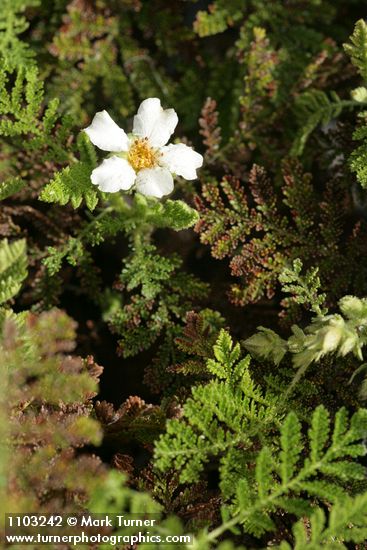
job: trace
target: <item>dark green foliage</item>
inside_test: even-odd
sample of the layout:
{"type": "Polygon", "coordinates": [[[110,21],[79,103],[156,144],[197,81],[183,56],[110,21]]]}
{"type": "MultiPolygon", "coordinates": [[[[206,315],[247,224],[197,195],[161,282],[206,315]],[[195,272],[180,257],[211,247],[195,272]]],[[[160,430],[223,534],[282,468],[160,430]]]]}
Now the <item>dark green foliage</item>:
{"type": "MultiPolygon", "coordinates": [[[[103,513],[156,513],[157,521],[151,535],[193,533],[195,550],[362,548],[367,537],[365,447],[367,424],[363,403],[367,394],[365,347],[367,340],[367,140],[367,29],[362,0],[213,0],[209,2],[149,0],[2,0],[0,12],[0,362],[3,383],[0,395],[0,486],[12,488],[0,498],[14,511],[57,512],[88,510],[103,513]],[[158,201],[135,192],[102,193],[91,182],[91,173],[107,155],[93,146],[84,131],[97,111],[106,110],[121,128],[129,129],[141,100],[158,97],[164,107],[175,109],[180,119],[171,142],[185,142],[205,157],[197,182],[175,178],[174,192],[158,201]],[[93,353],[106,366],[100,389],[96,382],[103,371],[88,354],[93,353]]],[[[131,528],[117,534],[133,534],[131,528]]]]}
{"type": "Polygon", "coordinates": [[[183,409],[184,422],[180,420],[171,420],[167,426],[167,434],[160,439],[156,446],[156,466],[161,469],[167,469],[173,466],[180,471],[180,479],[183,483],[197,481],[210,457],[220,457],[220,485],[225,496],[229,498],[234,490],[241,468],[246,464],[246,456],[258,438],[262,439],[277,423],[277,401],[275,397],[265,396],[252,380],[250,374],[248,357],[240,361],[240,348],[238,344],[234,346],[228,333],[222,330],[214,347],[215,360],[210,358],[207,363],[207,370],[216,377],[206,385],[193,388],[192,397],[187,400],[183,409]],[[243,456],[237,449],[244,449],[243,456]]]}
{"type": "Polygon", "coordinates": [[[366,494],[359,495],[354,498],[346,497],[332,507],[329,516],[328,523],[326,523],[325,511],[321,508],[317,508],[311,516],[308,524],[301,520],[293,526],[294,544],[292,547],[285,541],[278,546],[279,550],[287,550],[291,548],[295,550],[301,550],[306,549],[313,550],[317,550],[322,547],[328,550],[332,550],[338,548],[349,548],[345,543],[352,541],[358,543],[364,543],[367,537],[365,508],[366,504],[366,494]]]}
{"type": "MultiPolygon", "coordinates": [[[[94,263],[90,248],[99,245],[108,239],[112,239],[122,233],[128,234],[136,244],[136,253],[132,258],[133,262],[132,271],[139,272],[142,268],[141,279],[145,283],[144,272],[147,278],[148,286],[151,275],[145,265],[145,260],[151,266],[152,260],[149,256],[149,245],[146,255],[144,246],[139,244],[144,235],[150,233],[152,227],[169,227],[176,230],[180,230],[191,226],[197,219],[196,211],[183,202],[167,200],[163,205],[154,199],[148,199],[142,195],[136,194],[130,206],[123,198],[113,194],[109,202],[94,218],[90,216],[88,221],[84,221],[81,227],[74,236],[70,236],[61,246],[47,247],[47,257],[42,261],[47,270],[48,275],[52,277],[58,274],[62,268],[65,259],[70,266],[77,267],[79,276],[87,281],[86,289],[96,302],[103,301],[105,311],[110,308],[101,293],[101,283],[99,275],[99,269],[94,263]]],[[[53,200],[57,197],[58,202],[71,198],[74,203],[79,201],[84,187],[76,185],[76,194],[68,194],[73,192],[73,188],[66,185],[56,178],[44,191],[45,195],[53,200]]],[[[202,296],[206,287],[189,276],[178,283],[179,287],[187,283],[188,287],[183,293],[183,297],[193,291],[194,296],[202,296]]],[[[84,179],[86,186],[85,201],[90,201],[97,200],[97,195],[90,182],[84,179]]],[[[144,297],[141,303],[141,312],[146,316],[151,316],[144,297]]],[[[138,350],[143,335],[137,335],[136,345],[138,350]]],[[[173,263],[177,266],[181,263],[176,259],[173,263]]],[[[68,173],[65,180],[69,181],[68,173]]],[[[161,279],[157,273],[156,278],[161,279]]]]}
{"type": "Polygon", "coordinates": [[[350,462],[350,458],[366,455],[365,447],[361,442],[367,427],[367,412],[363,409],[356,413],[349,422],[346,409],[340,409],[336,415],[333,429],[331,429],[329,414],[323,406],[318,407],[313,414],[308,431],[308,442],[303,441],[302,425],[293,411],[281,422],[281,404],[275,396],[264,396],[252,381],[248,369],[248,359],[239,360],[240,354],[239,345],[234,346],[227,332],[222,331],[214,348],[215,360],[208,359],[207,367],[218,379],[193,389],[191,398],[186,401],[181,419],[168,421],[167,433],[158,440],[155,450],[155,463],[158,468],[166,470],[173,467],[180,472],[181,483],[196,482],[209,461],[218,459],[224,523],[218,532],[241,524],[244,529],[258,538],[265,531],[277,529],[271,515],[280,508],[287,513],[303,516],[312,514],[312,508],[305,497],[307,493],[322,501],[340,504],[351,480],[364,480],[365,468],[356,462],[350,462]],[[275,431],[281,423],[279,439],[275,436],[275,431]],[[301,458],[307,448],[306,458],[301,458]],[[259,440],[263,447],[258,450],[259,440]]]}
{"type": "Polygon", "coordinates": [[[10,77],[14,72],[2,69],[0,80],[0,92],[1,96],[0,105],[0,112],[1,116],[0,125],[0,134],[12,137],[27,134],[33,134],[34,137],[41,136],[46,141],[55,121],[56,111],[58,104],[57,100],[52,101],[40,121],[39,118],[42,107],[43,91],[43,84],[39,76],[37,69],[33,67],[29,69],[19,69],[15,71],[16,77],[12,87],[9,86],[10,77]]]}
{"type": "Polygon", "coordinates": [[[81,133],[78,138],[77,142],[77,146],[80,153],[80,161],[65,168],[60,172],[55,175],[53,180],[43,189],[40,195],[40,200],[51,203],[55,202],[59,204],[64,205],[70,202],[74,208],[78,208],[84,199],[87,207],[93,212],[98,202],[97,192],[90,181],[91,172],[96,166],[97,160],[94,148],[85,134],[81,133]]]}
{"type": "Polygon", "coordinates": [[[367,152],[366,140],[367,136],[367,127],[362,123],[356,130],[353,134],[353,139],[359,142],[363,142],[352,153],[350,157],[350,168],[355,174],[358,181],[363,188],[367,188],[367,174],[366,170],[367,152]]]}
{"type": "Polygon", "coordinates": [[[33,58],[34,52],[30,49],[28,44],[19,39],[19,36],[29,27],[29,23],[23,13],[29,8],[38,6],[41,0],[2,0],[0,19],[0,51],[4,62],[10,67],[14,67],[31,66],[34,62],[33,58]]]}
{"type": "Polygon", "coordinates": [[[306,93],[298,97],[295,103],[295,113],[299,121],[300,130],[296,137],[291,149],[291,154],[298,157],[302,152],[309,135],[320,125],[327,125],[334,118],[338,117],[344,107],[349,106],[358,105],[358,102],[348,101],[341,101],[338,95],[334,92],[330,94],[330,97],[324,92],[317,90],[306,93]]]}
{"type": "Polygon", "coordinates": [[[113,314],[110,320],[114,331],[120,335],[119,346],[124,356],[134,355],[138,352],[151,346],[162,333],[171,338],[175,331],[176,323],[183,320],[187,311],[192,308],[193,301],[204,297],[206,293],[206,285],[202,283],[189,274],[179,271],[182,261],[177,257],[165,258],[157,254],[154,245],[140,245],[126,263],[119,280],[118,286],[129,293],[123,307],[113,314]]]}

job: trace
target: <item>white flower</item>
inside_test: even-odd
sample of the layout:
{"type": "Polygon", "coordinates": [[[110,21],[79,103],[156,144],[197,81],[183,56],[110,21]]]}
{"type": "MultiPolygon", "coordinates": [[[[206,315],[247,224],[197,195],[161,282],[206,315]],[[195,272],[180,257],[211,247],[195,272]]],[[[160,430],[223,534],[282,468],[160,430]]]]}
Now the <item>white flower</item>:
{"type": "Polygon", "coordinates": [[[105,151],[113,153],[113,155],[103,161],[91,174],[91,181],[103,192],[116,192],[120,190],[128,190],[135,184],[137,191],[145,195],[159,198],[172,192],[173,188],[173,173],[189,180],[197,178],[196,169],[202,166],[203,157],[191,148],[182,143],[166,145],[178,122],[178,118],[174,109],[163,110],[159,98],[149,98],[142,102],[134,118],[132,135],[128,136],[112,119],[106,111],[98,112],[94,117],[91,124],[85,130],[93,144],[105,151]]]}

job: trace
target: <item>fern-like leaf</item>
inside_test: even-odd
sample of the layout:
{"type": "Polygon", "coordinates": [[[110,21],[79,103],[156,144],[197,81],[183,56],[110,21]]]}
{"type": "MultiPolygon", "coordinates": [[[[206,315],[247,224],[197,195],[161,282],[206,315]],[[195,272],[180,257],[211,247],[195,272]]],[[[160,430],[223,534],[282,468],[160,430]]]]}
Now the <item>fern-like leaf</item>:
{"type": "Polygon", "coordinates": [[[293,544],[284,541],[276,548],[279,550],[318,550],[321,548],[328,550],[348,549],[347,542],[363,543],[367,540],[367,493],[351,497],[346,497],[342,500],[338,501],[333,505],[327,520],[324,509],[318,508],[312,513],[308,524],[303,520],[299,520],[293,527],[293,544]]]}
{"type": "Polygon", "coordinates": [[[89,210],[93,211],[98,202],[98,196],[95,188],[92,184],[90,179],[91,173],[96,165],[96,156],[94,150],[85,134],[81,133],[78,137],[77,143],[80,154],[80,161],[73,164],[65,168],[56,174],[54,178],[43,190],[39,198],[43,201],[51,203],[57,203],[64,205],[70,202],[74,208],[78,208],[84,199],[89,210]]]}
{"type": "Polygon", "coordinates": [[[18,37],[29,27],[29,23],[23,14],[26,9],[30,7],[39,6],[40,0],[2,0],[0,14],[0,54],[5,62],[10,67],[29,67],[34,63],[33,59],[34,55],[33,51],[29,48],[28,44],[22,41],[18,37]]]}
{"type": "Polygon", "coordinates": [[[208,360],[207,369],[217,377],[204,386],[193,387],[192,396],[185,404],[183,410],[183,421],[174,420],[168,421],[167,432],[157,443],[155,453],[157,466],[163,470],[175,466],[180,473],[180,480],[184,482],[197,481],[205,465],[211,457],[222,456],[220,468],[221,486],[234,489],[246,460],[242,454],[242,465],[237,452],[239,448],[246,449],[252,448],[254,441],[259,434],[266,433],[277,423],[277,399],[273,396],[264,394],[251,378],[248,358],[240,359],[239,345],[234,346],[229,334],[222,330],[214,347],[215,360],[208,360]]]}
{"type": "Polygon", "coordinates": [[[284,423],[280,440],[281,444],[280,463],[280,476],[283,484],[286,484],[293,476],[303,448],[301,430],[301,425],[295,413],[290,413],[284,423]]]}
{"type": "Polygon", "coordinates": [[[39,74],[35,66],[28,69],[19,69],[16,73],[15,80],[11,87],[9,87],[9,81],[13,79],[12,73],[2,69],[0,72],[0,134],[6,136],[16,136],[31,133],[35,135],[41,135],[46,130],[38,121],[40,111],[43,97],[43,84],[39,77],[39,74]]]}
{"type": "Polygon", "coordinates": [[[324,306],[326,295],[319,292],[321,284],[318,274],[318,267],[308,270],[305,274],[301,274],[303,266],[302,262],[299,258],[293,261],[292,267],[285,267],[279,277],[283,292],[291,293],[295,302],[299,304],[307,304],[310,309],[318,315],[326,314],[327,310],[324,306]]]}
{"type": "Polygon", "coordinates": [[[344,44],[344,48],[346,52],[350,57],[352,62],[357,68],[359,72],[363,79],[367,82],[367,24],[363,19],[359,19],[356,24],[352,35],[351,35],[349,43],[344,44]]]}
{"type": "Polygon", "coordinates": [[[25,184],[25,183],[22,179],[18,177],[14,177],[7,180],[1,183],[0,184],[0,201],[5,199],[17,193],[22,189],[24,188],[25,184]]]}
{"type": "MultiPolygon", "coordinates": [[[[156,201],[150,203],[150,207],[146,214],[148,221],[158,227],[170,227],[176,231],[186,229],[193,226],[198,222],[199,218],[198,212],[181,200],[172,200],[168,199],[163,203],[156,201]]],[[[141,195],[137,195],[137,200],[142,204],[149,204],[149,200],[141,195]]]]}
{"type": "Polygon", "coordinates": [[[295,104],[295,113],[299,121],[300,129],[294,142],[290,153],[295,156],[300,156],[311,133],[321,124],[326,124],[339,115],[344,107],[354,102],[343,102],[335,92],[331,92],[329,97],[325,92],[319,90],[311,90],[298,97],[295,104]]]}
{"type": "Polygon", "coordinates": [[[329,437],[329,432],[330,424],[328,412],[323,406],[319,406],[316,410],[312,418],[312,422],[311,427],[309,431],[310,445],[310,458],[313,464],[314,463],[318,462],[329,437]]]}
{"type": "Polygon", "coordinates": [[[21,285],[27,274],[27,267],[26,244],[26,240],[20,240],[9,243],[7,239],[0,242],[0,304],[2,304],[13,297],[19,292],[21,285]]]}

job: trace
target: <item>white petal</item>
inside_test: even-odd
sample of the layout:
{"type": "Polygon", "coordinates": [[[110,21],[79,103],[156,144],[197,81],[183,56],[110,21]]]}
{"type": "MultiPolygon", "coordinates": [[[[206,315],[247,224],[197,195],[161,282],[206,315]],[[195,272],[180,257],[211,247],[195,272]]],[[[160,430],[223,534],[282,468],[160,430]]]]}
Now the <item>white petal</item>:
{"type": "Polygon", "coordinates": [[[94,185],[97,185],[100,190],[104,192],[116,192],[120,190],[127,190],[131,188],[134,183],[136,175],[134,170],[128,162],[127,160],[112,155],[112,157],[104,160],[101,165],[94,169],[91,175],[91,180],[94,185]]]}
{"type": "Polygon", "coordinates": [[[197,178],[196,169],[200,168],[203,163],[203,159],[202,155],[196,152],[190,147],[181,143],[174,145],[172,144],[161,148],[162,155],[160,159],[161,165],[166,167],[173,173],[183,177],[188,180],[192,180],[197,178]]]}
{"type": "Polygon", "coordinates": [[[104,151],[115,152],[127,151],[129,141],[127,136],[123,129],[120,128],[113,120],[105,110],[97,113],[94,117],[91,124],[84,130],[89,137],[92,143],[104,151]]]}
{"type": "Polygon", "coordinates": [[[144,137],[148,138],[150,144],[154,147],[160,147],[166,144],[176,128],[178,121],[178,117],[174,109],[163,110],[159,98],[150,98],[143,101],[140,106],[137,113],[134,118],[133,133],[138,136],[144,138],[144,137]]]}
{"type": "Polygon", "coordinates": [[[173,178],[169,171],[164,168],[159,167],[155,168],[144,169],[138,172],[136,179],[136,188],[141,194],[159,198],[172,192],[174,187],[173,178]]]}

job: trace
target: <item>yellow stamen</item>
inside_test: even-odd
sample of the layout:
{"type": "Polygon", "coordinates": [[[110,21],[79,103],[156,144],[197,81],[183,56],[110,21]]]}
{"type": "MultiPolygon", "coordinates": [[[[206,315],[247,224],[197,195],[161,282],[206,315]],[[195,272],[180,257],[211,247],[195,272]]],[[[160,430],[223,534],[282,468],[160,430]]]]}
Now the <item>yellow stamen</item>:
{"type": "Polygon", "coordinates": [[[147,168],[152,168],[158,164],[158,159],[160,155],[158,151],[152,148],[149,144],[147,138],[137,138],[133,143],[130,148],[128,154],[128,161],[135,171],[138,171],[147,168]]]}

